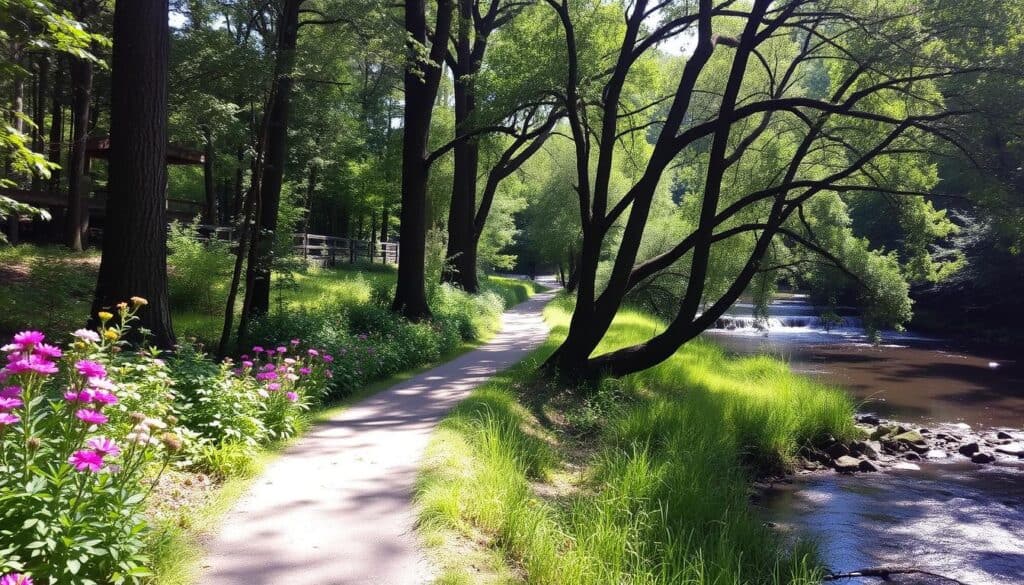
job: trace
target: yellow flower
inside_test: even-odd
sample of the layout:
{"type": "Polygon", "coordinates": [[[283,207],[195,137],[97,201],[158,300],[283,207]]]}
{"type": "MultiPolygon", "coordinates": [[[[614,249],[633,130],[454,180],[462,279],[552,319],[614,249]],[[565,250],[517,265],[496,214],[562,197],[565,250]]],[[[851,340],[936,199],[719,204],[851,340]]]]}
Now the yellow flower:
{"type": "Polygon", "coordinates": [[[130,299],[134,306],[144,306],[148,304],[147,299],[138,296],[134,296],[130,299]]]}
{"type": "Polygon", "coordinates": [[[98,316],[102,322],[105,322],[113,318],[113,314],[109,312],[105,311],[99,311],[98,316]]]}
{"type": "Polygon", "coordinates": [[[109,328],[104,331],[104,337],[109,340],[113,341],[118,339],[119,335],[117,331],[113,328],[109,328]]]}

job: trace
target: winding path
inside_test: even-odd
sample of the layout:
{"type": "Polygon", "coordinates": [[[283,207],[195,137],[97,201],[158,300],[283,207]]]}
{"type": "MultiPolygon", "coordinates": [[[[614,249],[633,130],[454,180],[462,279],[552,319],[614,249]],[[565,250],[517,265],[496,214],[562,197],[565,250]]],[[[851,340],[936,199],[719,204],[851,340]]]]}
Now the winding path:
{"type": "Polygon", "coordinates": [[[519,361],[546,339],[548,330],[540,314],[553,292],[539,294],[503,314],[501,331],[487,344],[356,404],[315,427],[271,464],[224,520],[219,533],[208,542],[200,582],[209,585],[412,585],[431,582],[435,572],[423,553],[413,530],[415,519],[412,498],[419,462],[433,429],[451,408],[494,374],[519,361]]]}

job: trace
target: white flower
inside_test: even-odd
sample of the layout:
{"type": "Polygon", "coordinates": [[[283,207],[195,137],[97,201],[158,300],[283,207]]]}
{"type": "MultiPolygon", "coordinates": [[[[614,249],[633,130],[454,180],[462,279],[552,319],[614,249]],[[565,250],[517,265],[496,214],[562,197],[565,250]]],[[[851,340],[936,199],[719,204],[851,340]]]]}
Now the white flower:
{"type": "Polygon", "coordinates": [[[98,333],[94,331],[88,329],[79,329],[72,333],[73,336],[79,339],[84,341],[99,342],[100,338],[98,333]]]}

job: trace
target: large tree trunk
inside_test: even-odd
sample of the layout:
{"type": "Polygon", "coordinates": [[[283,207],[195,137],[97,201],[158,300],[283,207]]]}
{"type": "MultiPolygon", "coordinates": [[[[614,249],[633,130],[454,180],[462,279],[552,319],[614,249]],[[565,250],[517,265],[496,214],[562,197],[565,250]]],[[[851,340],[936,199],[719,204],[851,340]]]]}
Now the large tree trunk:
{"type": "Polygon", "coordinates": [[[431,45],[429,64],[415,58],[419,47],[427,46],[426,0],[405,0],[405,26],[408,39],[408,58],[403,80],[405,98],[402,158],[402,205],[400,215],[400,238],[402,252],[399,264],[395,298],[391,308],[413,321],[421,321],[431,315],[426,296],[425,280],[426,212],[426,199],[429,170],[427,150],[433,107],[441,76],[440,66],[446,47],[451,24],[451,5],[449,0],[438,0],[434,38],[440,40],[431,45]]]}
{"type": "Polygon", "coordinates": [[[304,0],[285,0],[278,28],[274,99],[270,111],[265,114],[269,119],[258,222],[259,227],[254,240],[256,262],[250,263],[247,269],[247,298],[251,303],[242,312],[252,316],[264,315],[269,311],[271,270],[273,259],[273,243],[276,234],[281,191],[287,154],[288,119],[293,82],[292,73],[294,63],[299,21],[299,8],[304,0]]]}
{"type": "Polygon", "coordinates": [[[135,296],[146,298],[149,304],[140,311],[140,326],[151,331],[149,341],[162,348],[173,348],[174,339],[167,295],[165,190],[166,186],[168,33],[168,0],[118,0],[114,9],[111,96],[111,146],[109,170],[109,190],[102,258],[92,310],[92,322],[96,322],[96,313],[135,296]]]}
{"type": "Polygon", "coordinates": [[[215,152],[212,133],[208,126],[204,126],[202,130],[204,137],[204,161],[203,165],[204,177],[204,188],[205,200],[203,210],[203,223],[210,225],[217,225],[218,221],[217,208],[217,196],[215,183],[214,166],[214,162],[215,152]]]}
{"type": "Polygon", "coordinates": [[[88,225],[88,202],[87,183],[85,179],[86,165],[86,149],[89,130],[90,106],[93,78],[93,68],[91,62],[80,59],[72,58],[71,63],[72,111],[73,131],[71,157],[69,161],[69,185],[67,203],[66,245],[77,252],[83,250],[86,242],[88,225]]]}

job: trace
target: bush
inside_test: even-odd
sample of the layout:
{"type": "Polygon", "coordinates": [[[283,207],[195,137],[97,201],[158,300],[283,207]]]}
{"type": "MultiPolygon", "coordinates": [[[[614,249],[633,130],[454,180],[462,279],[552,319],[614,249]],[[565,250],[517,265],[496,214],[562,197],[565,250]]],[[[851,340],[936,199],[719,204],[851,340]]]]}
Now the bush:
{"type": "Polygon", "coordinates": [[[208,314],[217,314],[223,311],[226,300],[226,283],[231,274],[233,266],[233,259],[228,242],[217,240],[206,242],[198,240],[198,220],[191,224],[171,223],[167,242],[168,248],[169,297],[172,304],[177,310],[186,309],[198,310],[208,314]]]}

